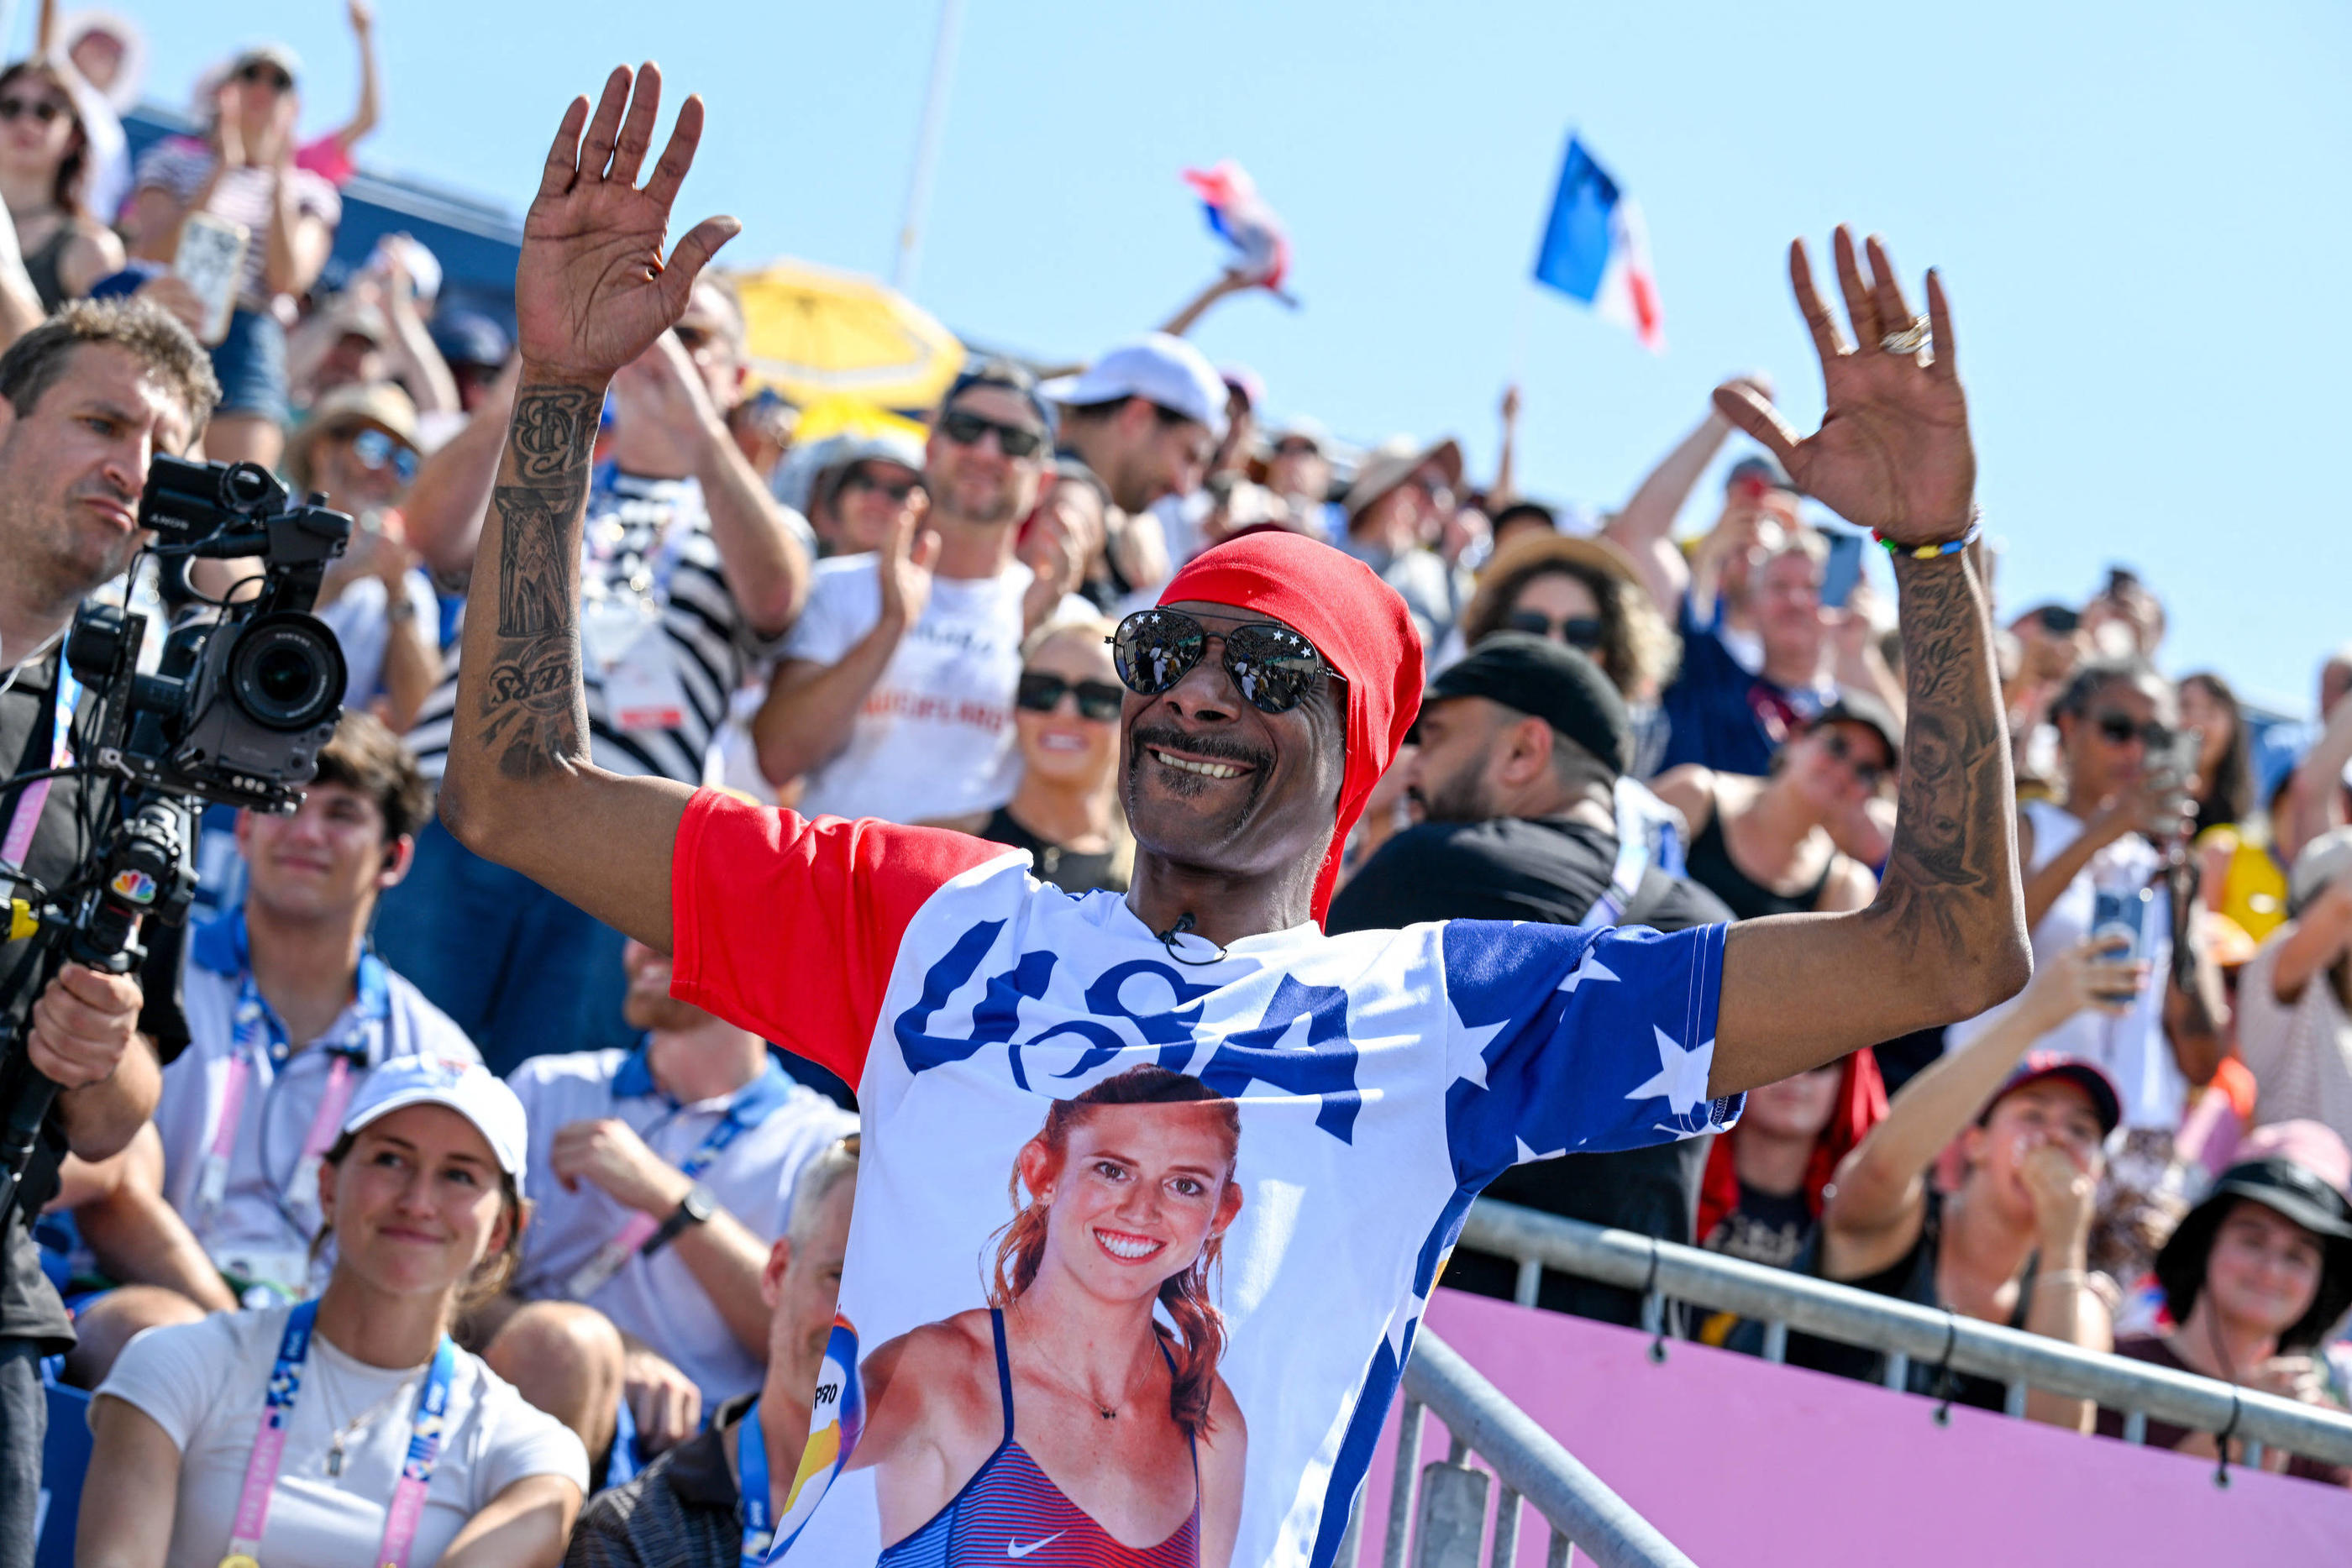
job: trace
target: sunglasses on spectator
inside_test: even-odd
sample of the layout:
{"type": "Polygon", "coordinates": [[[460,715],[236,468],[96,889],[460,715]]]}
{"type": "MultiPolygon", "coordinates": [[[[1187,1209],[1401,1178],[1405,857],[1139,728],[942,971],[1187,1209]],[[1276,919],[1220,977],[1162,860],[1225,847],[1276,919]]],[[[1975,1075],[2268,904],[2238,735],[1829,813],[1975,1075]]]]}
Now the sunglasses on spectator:
{"type": "Polygon", "coordinates": [[[2122,712],[2110,710],[2095,715],[2093,721],[2100,736],[2109,744],[2120,747],[2138,738],[2150,751],[2168,745],[2173,736],[2170,727],[2154,719],[2141,724],[2122,712]]]}
{"type": "Polygon", "coordinates": [[[1044,433],[1034,428],[1001,423],[965,411],[950,410],[940,416],[939,431],[956,445],[967,447],[977,445],[991,431],[995,434],[1000,450],[1007,458],[1018,460],[1034,456],[1045,443],[1044,433]]]}
{"type": "Polygon", "coordinates": [[[1886,777],[1886,769],[1878,763],[1863,759],[1855,743],[1844,734],[1832,727],[1822,737],[1823,747],[1832,758],[1847,765],[1865,789],[1874,791],[1886,777]]]}
{"type": "Polygon", "coordinates": [[[1442,508],[1450,507],[1454,499],[1454,493],[1450,486],[1441,479],[1417,473],[1405,483],[1420,490],[1436,506],[1442,508]]]}
{"type": "Polygon", "coordinates": [[[242,67],[236,74],[236,79],[244,83],[267,85],[281,94],[291,90],[295,85],[293,79],[281,69],[263,62],[254,62],[242,67]]]}
{"type": "Polygon", "coordinates": [[[1110,639],[1115,666],[1128,688],[1147,697],[1160,695],[1176,685],[1203,657],[1209,637],[1216,634],[1223,643],[1222,665],[1243,698],[1264,714],[1287,712],[1315,687],[1318,675],[1341,680],[1305,636],[1276,622],[1246,622],[1222,633],[1212,633],[1190,614],[1164,608],[1137,612],[1122,621],[1110,639]]]}
{"type": "Polygon", "coordinates": [[[1280,457],[1319,455],[1321,450],[1314,442],[1302,438],[1294,437],[1282,440],[1274,446],[1274,455],[1280,457]]]}
{"type": "Polygon", "coordinates": [[[1124,694],[1118,685],[1106,682],[1088,680],[1074,682],[1051,673],[1025,671],[1019,677],[1015,698],[1016,707],[1032,712],[1049,715],[1058,707],[1065,695],[1075,695],[1078,716],[1085,720],[1101,723],[1115,722],[1120,715],[1124,694]]]}
{"type": "Polygon", "coordinates": [[[389,466],[404,485],[413,481],[418,467],[418,458],[415,450],[382,430],[373,427],[362,427],[347,434],[346,437],[353,458],[364,468],[372,472],[379,472],[389,466]]]}
{"type": "Polygon", "coordinates": [[[45,127],[65,117],[68,111],[66,106],[52,98],[28,99],[14,97],[0,98],[0,121],[13,122],[29,114],[45,127]]]}
{"type": "Polygon", "coordinates": [[[1597,617],[1571,616],[1556,620],[1534,610],[1514,611],[1505,617],[1503,624],[1507,629],[1562,642],[1573,648],[1589,653],[1600,648],[1602,642],[1602,623],[1597,617]]]}
{"type": "Polygon", "coordinates": [[[922,487],[915,480],[895,481],[885,480],[864,469],[856,469],[843,477],[839,486],[842,491],[862,490],[884,495],[895,505],[903,505],[914,492],[922,487]]]}

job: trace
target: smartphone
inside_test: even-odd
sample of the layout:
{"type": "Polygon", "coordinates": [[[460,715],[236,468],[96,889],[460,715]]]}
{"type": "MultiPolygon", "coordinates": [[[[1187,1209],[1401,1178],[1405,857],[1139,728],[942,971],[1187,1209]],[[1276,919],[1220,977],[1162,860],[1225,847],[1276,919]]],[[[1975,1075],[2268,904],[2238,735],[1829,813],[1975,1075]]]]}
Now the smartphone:
{"type": "Polygon", "coordinates": [[[217,345],[225,339],[241,287],[250,229],[205,211],[189,214],[183,225],[172,270],[194,292],[205,309],[199,339],[207,345],[217,345]]]}
{"type": "Polygon", "coordinates": [[[1822,529],[1829,547],[1819,601],[1825,608],[1844,608],[1862,576],[1864,539],[1863,535],[1840,529],[1822,529]]]}
{"type": "MultiPolygon", "coordinates": [[[[2099,955],[2105,959],[2137,963],[2146,956],[2147,915],[2154,901],[2154,888],[2146,886],[2136,888],[2096,888],[2089,936],[2094,942],[2116,936],[2124,937],[2129,946],[2123,951],[2109,950],[2099,955]]],[[[2137,991],[2110,995],[2108,1000],[2128,1000],[2137,991]]]]}

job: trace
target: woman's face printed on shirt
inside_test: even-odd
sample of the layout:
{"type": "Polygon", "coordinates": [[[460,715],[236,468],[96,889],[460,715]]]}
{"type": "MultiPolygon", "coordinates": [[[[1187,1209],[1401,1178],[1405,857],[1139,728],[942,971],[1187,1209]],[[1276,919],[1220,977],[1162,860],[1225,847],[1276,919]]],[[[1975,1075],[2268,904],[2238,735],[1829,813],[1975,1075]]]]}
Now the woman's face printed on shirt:
{"type": "Polygon", "coordinates": [[[371,1285],[390,1294],[446,1291],[462,1284],[480,1263],[504,1246],[509,1224],[499,1168],[487,1140],[464,1116],[446,1107],[427,1103],[392,1112],[360,1131],[341,1164],[322,1166],[320,1175],[320,1201],[336,1236],[338,1270],[353,1270],[371,1285]]]}
{"type": "Polygon", "coordinates": [[[1051,1170],[1051,1153],[1037,1140],[1024,1145],[1019,1159],[1024,1184],[1050,1212],[1040,1282],[1058,1267],[1080,1288],[1110,1300],[1154,1296],[1164,1281],[1192,1269],[1208,1241],[1231,1224],[1242,1205],[1241,1188],[1230,1180],[1234,1161],[1231,1135],[1216,1109],[1201,1103],[1094,1106],[1071,1127],[1061,1170],[1051,1170]]]}

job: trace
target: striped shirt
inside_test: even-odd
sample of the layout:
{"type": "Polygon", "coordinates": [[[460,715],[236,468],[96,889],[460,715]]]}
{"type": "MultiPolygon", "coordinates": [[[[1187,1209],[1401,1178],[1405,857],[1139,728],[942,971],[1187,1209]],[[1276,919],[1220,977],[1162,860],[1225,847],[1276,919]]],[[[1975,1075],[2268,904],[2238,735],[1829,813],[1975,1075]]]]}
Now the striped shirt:
{"type": "MultiPolygon", "coordinates": [[[[250,230],[244,260],[244,277],[238,303],[247,309],[266,309],[270,293],[265,279],[268,232],[275,202],[276,171],[249,165],[226,172],[207,203],[205,211],[250,230]]],[[[135,165],[134,190],[155,186],[168,192],[184,205],[191,202],[211,174],[216,159],[208,144],[187,137],[169,137],[148,150],[135,165]]],[[[342,201],[332,184],[314,172],[298,168],[291,172],[297,206],[302,214],[320,219],[331,232],[339,225],[342,201]]]]}
{"type": "MultiPolygon", "coordinates": [[[[657,632],[676,671],[684,697],[677,727],[622,729],[606,702],[604,672],[593,658],[583,660],[593,763],[599,768],[627,776],[657,776],[693,785],[702,781],[705,757],[732,695],[772,646],[752,632],[727,583],[698,481],[625,476],[607,463],[596,468],[591,485],[583,538],[583,582],[599,581],[612,596],[629,597],[633,577],[646,580],[659,615],[657,632]]],[[[448,648],[442,677],[406,737],[428,779],[437,783],[446,764],[462,639],[448,648]]]]}

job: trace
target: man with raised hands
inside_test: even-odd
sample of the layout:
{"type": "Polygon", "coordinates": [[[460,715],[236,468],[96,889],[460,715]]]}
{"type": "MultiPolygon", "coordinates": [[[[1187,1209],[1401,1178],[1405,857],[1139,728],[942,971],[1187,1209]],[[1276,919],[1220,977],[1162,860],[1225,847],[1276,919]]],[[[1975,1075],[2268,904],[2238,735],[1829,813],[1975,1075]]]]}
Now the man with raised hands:
{"type": "Polygon", "coordinates": [[[1837,272],[1860,347],[1847,346],[1797,246],[1790,271],[1828,381],[1823,427],[1802,440],[1752,388],[1717,396],[1806,489],[1895,551],[1911,704],[1901,824],[1882,890],[1867,910],[1656,932],[1461,921],[1328,938],[1320,929],[1347,832],[1412,722],[1423,685],[1419,646],[1404,605],[1360,563],[1295,534],[1252,535],[1204,552],[1119,631],[1122,799],[1138,843],[1132,890],[1072,897],[1030,878],[1024,854],[946,831],[796,815],[593,765],[582,705],[575,562],[591,444],[605,381],[684,310],[696,275],[737,225],[707,219],[662,256],[668,211],[703,129],[691,98],[643,189],[661,83],[650,65],[568,109],[528,221],[516,291],[523,379],[488,523],[442,810],[459,837],[675,956],[674,993],[828,1065],[858,1088],[866,1138],[840,1299],[840,1375],[819,1382],[799,1493],[814,1509],[778,1541],[784,1562],[901,1561],[949,1536],[980,1556],[1086,1563],[1157,1544],[1210,1565],[1330,1563],[1435,1276],[1478,1189],[1517,1160],[1681,1138],[1731,1124],[1744,1090],[2006,998],[2029,970],[1985,592],[1969,559],[1974,464],[1942,287],[1928,277],[1929,319],[1913,317],[1884,248],[1837,235],[1837,272]]]}

